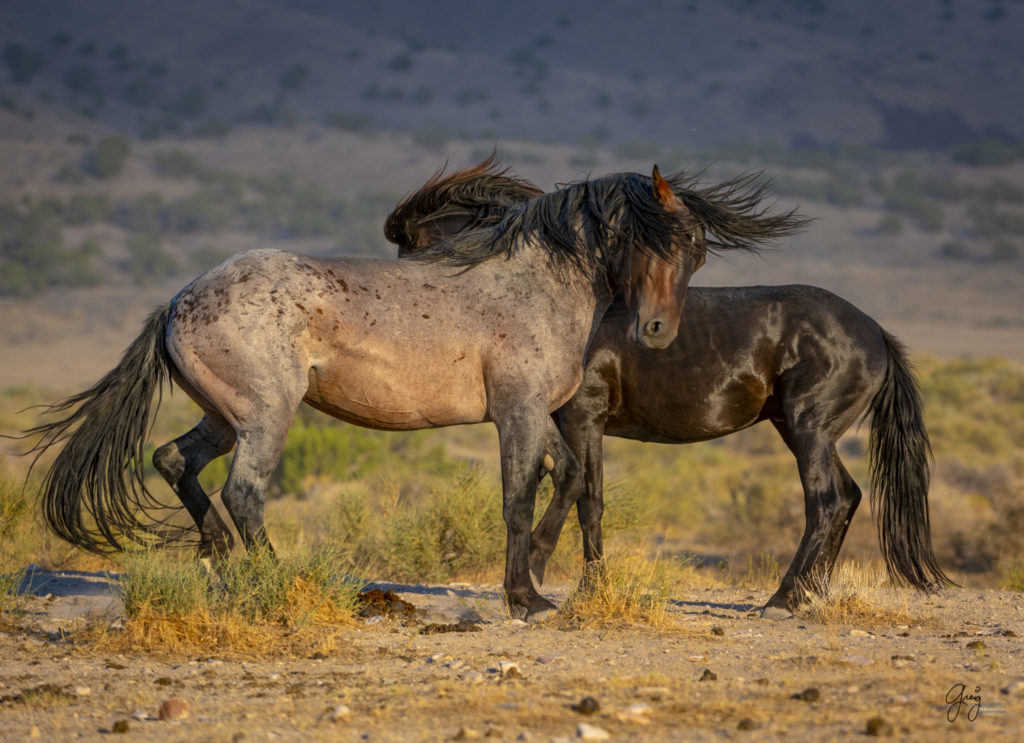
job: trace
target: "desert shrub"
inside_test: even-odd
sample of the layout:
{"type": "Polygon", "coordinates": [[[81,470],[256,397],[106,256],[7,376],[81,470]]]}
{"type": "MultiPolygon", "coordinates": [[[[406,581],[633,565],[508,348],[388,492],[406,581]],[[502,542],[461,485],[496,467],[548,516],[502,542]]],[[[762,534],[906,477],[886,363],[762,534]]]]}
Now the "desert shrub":
{"type": "Polygon", "coordinates": [[[504,552],[505,530],[501,514],[501,497],[494,486],[483,486],[478,472],[469,469],[434,488],[417,504],[399,498],[384,515],[383,532],[379,545],[378,566],[387,574],[398,580],[447,581],[457,576],[478,576],[501,564],[504,552]]]}
{"type": "Polygon", "coordinates": [[[150,282],[172,273],[178,269],[178,261],[174,256],[165,250],[159,237],[152,234],[140,234],[131,236],[125,245],[130,255],[130,271],[133,278],[140,283],[150,282]]]}
{"type": "Polygon", "coordinates": [[[99,81],[93,66],[86,64],[79,64],[70,68],[65,76],[65,83],[72,94],[90,97],[97,100],[102,97],[99,85],[99,81]]]}
{"type": "Polygon", "coordinates": [[[278,492],[303,497],[309,480],[324,479],[342,482],[365,478],[387,470],[394,476],[416,472],[418,477],[427,478],[447,471],[450,467],[445,458],[444,448],[426,431],[404,433],[382,432],[357,426],[334,423],[327,417],[303,408],[289,432],[279,465],[272,478],[272,484],[278,492]]]}
{"type": "Polygon", "coordinates": [[[886,212],[880,219],[876,228],[879,233],[885,235],[890,235],[899,234],[903,229],[903,221],[898,215],[891,212],[886,212]]]}
{"type": "Polygon", "coordinates": [[[71,226],[90,224],[106,221],[110,218],[112,211],[110,200],[107,194],[87,192],[80,192],[75,194],[70,198],[64,211],[64,222],[71,226]]]}
{"type": "Polygon", "coordinates": [[[92,256],[81,251],[70,251],[64,248],[62,228],[63,219],[61,204],[53,200],[45,200],[22,210],[10,204],[0,206],[0,295],[29,296],[52,286],[85,285],[94,283],[97,275],[91,271],[92,256]]]}
{"type": "Polygon", "coordinates": [[[337,129],[348,131],[366,131],[372,127],[372,118],[367,114],[343,112],[344,111],[333,111],[327,113],[324,118],[325,125],[337,129]]]}
{"type": "Polygon", "coordinates": [[[226,228],[233,220],[241,207],[241,194],[227,188],[212,186],[204,186],[192,194],[177,200],[166,207],[164,214],[168,228],[181,233],[217,231],[226,228]]]}
{"type": "Polygon", "coordinates": [[[109,136],[101,139],[87,159],[88,170],[97,177],[103,179],[113,178],[121,172],[130,152],[130,144],[126,138],[119,136],[109,136]]]}
{"type": "Polygon", "coordinates": [[[388,65],[389,70],[397,72],[409,72],[413,67],[413,61],[410,55],[406,53],[400,53],[389,60],[388,65]]]}
{"type": "Polygon", "coordinates": [[[288,67],[279,79],[279,86],[286,91],[298,91],[303,88],[309,76],[309,69],[307,65],[303,63],[294,63],[288,67]]]}
{"type": "Polygon", "coordinates": [[[130,81],[124,89],[123,96],[127,102],[135,106],[144,108],[154,105],[157,101],[159,97],[159,92],[157,87],[150,77],[146,76],[142,76],[130,81]]]}
{"type": "Polygon", "coordinates": [[[1024,592],[1024,558],[1016,560],[1007,568],[1005,578],[1005,585],[1007,589],[1019,592],[1024,592]]]}
{"type": "Polygon", "coordinates": [[[939,250],[939,254],[941,257],[953,260],[962,260],[968,257],[968,250],[966,245],[961,241],[955,240],[951,240],[944,243],[939,250]]]}
{"type": "Polygon", "coordinates": [[[974,231],[983,237],[1016,236],[1024,236],[1024,215],[1013,211],[997,209],[994,204],[982,202],[972,202],[967,209],[967,215],[971,219],[974,231]]]}
{"type": "Polygon", "coordinates": [[[195,176],[200,172],[201,166],[198,158],[192,153],[180,149],[161,152],[156,154],[153,161],[156,172],[161,176],[169,178],[186,178],[195,176]]]}
{"type": "Polygon", "coordinates": [[[115,219],[119,225],[134,232],[152,235],[163,231],[165,224],[165,215],[163,198],[158,194],[152,192],[141,195],[129,203],[123,203],[118,206],[115,213],[115,219]]]}
{"type": "Polygon", "coordinates": [[[126,553],[122,560],[124,569],[120,584],[127,621],[123,634],[114,642],[163,649],[219,646],[228,649],[244,649],[266,652],[279,642],[294,644],[297,634],[306,636],[306,642],[323,643],[323,625],[348,624],[354,615],[360,582],[345,573],[335,551],[321,548],[275,557],[267,550],[253,549],[236,558],[217,563],[213,573],[195,559],[179,553],[145,549],[126,553]]]}
{"type": "Polygon", "coordinates": [[[12,82],[19,84],[27,84],[46,65],[47,61],[45,54],[33,48],[13,42],[5,45],[1,56],[8,67],[12,82]]]}
{"type": "Polygon", "coordinates": [[[1022,156],[1021,148],[992,137],[987,137],[959,145],[953,148],[951,156],[954,161],[963,164],[974,166],[990,166],[1007,164],[1022,156]]]}
{"type": "Polygon", "coordinates": [[[1020,251],[1016,244],[1009,240],[1005,239],[998,239],[991,245],[990,254],[990,258],[995,261],[1011,261],[1020,258],[1020,251]]]}
{"type": "Polygon", "coordinates": [[[646,559],[635,554],[610,554],[599,564],[587,566],[575,590],[568,598],[559,613],[560,620],[576,626],[614,626],[642,624],[661,629],[669,623],[668,612],[671,587],[664,564],[658,559],[646,559]]]}
{"type": "Polygon", "coordinates": [[[983,199],[987,199],[996,202],[1000,201],[1011,204],[1024,204],[1024,188],[1017,186],[1002,178],[993,178],[981,191],[979,195],[983,199]]]}
{"type": "Polygon", "coordinates": [[[202,88],[198,86],[190,86],[168,106],[168,113],[185,118],[198,118],[206,111],[207,105],[206,95],[202,88]]]}

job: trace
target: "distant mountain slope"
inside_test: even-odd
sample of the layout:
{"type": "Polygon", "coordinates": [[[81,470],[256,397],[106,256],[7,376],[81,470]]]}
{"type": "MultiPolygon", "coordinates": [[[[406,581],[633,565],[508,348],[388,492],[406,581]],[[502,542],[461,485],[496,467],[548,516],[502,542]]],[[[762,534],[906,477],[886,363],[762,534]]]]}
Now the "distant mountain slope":
{"type": "Polygon", "coordinates": [[[345,129],[383,127],[411,132],[425,142],[453,137],[524,138],[573,143],[655,143],[668,148],[706,147],[747,140],[787,144],[850,142],[914,149],[936,149],[989,136],[1008,141],[1024,140],[1022,93],[1024,5],[1020,0],[868,0],[854,4],[832,0],[741,0],[637,3],[626,0],[483,2],[384,0],[372,3],[330,0],[182,0],[161,4],[122,0],[6,0],[0,7],[0,109],[28,116],[55,109],[147,136],[219,132],[242,121],[282,125],[297,119],[325,120],[345,129]]]}

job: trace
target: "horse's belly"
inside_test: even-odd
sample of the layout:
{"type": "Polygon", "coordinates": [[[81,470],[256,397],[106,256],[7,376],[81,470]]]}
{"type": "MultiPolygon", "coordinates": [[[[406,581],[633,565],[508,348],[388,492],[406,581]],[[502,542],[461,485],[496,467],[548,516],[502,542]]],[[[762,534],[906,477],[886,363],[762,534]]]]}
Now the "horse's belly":
{"type": "Polygon", "coordinates": [[[482,377],[471,368],[439,370],[416,364],[398,366],[360,363],[349,359],[342,370],[320,365],[312,367],[309,374],[309,386],[305,401],[314,407],[342,420],[362,426],[387,430],[412,430],[486,421],[486,398],[482,377]]]}

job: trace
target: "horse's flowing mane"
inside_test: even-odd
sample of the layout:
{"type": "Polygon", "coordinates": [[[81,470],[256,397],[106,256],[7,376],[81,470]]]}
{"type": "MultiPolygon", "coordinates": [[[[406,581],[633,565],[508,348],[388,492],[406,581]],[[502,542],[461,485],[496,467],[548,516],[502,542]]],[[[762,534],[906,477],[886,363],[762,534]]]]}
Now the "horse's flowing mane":
{"type": "Polygon", "coordinates": [[[499,164],[493,151],[490,156],[476,165],[444,175],[445,167],[441,167],[416,191],[403,199],[392,211],[385,222],[384,231],[386,238],[394,244],[408,246],[417,244],[419,229],[449,218],[460,225],[458,232],[493,226],[499,223],[510,209],[528,200],[544,194],[542,190],[528,181],[510,173],[510,169],[499,164]]]}
{"type": "Polygon", "coordinates": [[[689,244],[682,238],[696,228],[691,218],[668,210],[655,198],[650,177],[632,173],[618,173],[595,179],[572,183],[509,208],[495,226],[457,232],[437,244],[411,254],[410,258],[468,267],[499,255],[510,256],[526,242],[534,244],[546,253],[554,266],[572,265],[587,272],[608,258],[617,246],[630,244],[666,261],[677,261],[679,248],[689,244]]]}
{"type": "MultiPolygon", "coordinates": [[[[394,244],[418,252],[435,247],[417,243],[417,228],[453,216],[463,217],[465,226],[436,236],[438,240],[482,227],[497,226],[507,214],[526,202],[537,198],[544,193],[531,182],[511,174],[509,168],[500,166],[493,154],[477,165],[445,175],[442,167],[425,184],[395,207],[386,222],[385,235],[394,244]]],[[[758,251],[763,243],[791,235],[803,229],[810,220],[799,216],[795,210],[769,215],[770,206],[763,206],[771,184],[762,171],[750,171],[724,182],[708,186],[699,186],[700,173],[693,175],[681,171],[665,177],[678,198],[686,205],[705,232],[707,248],[713,252],[728,250],[758,251]]],[[[557,221],[556,204],[580,206],[581,190],[572,191],[558,191],[547,194],[554,200],[526,208],[533,215],[542,214],[541,224],[557,221]]],[[[596,193],[606,192],[616,182],[621,183],[627,174],[573,184],[566,188],[586,186],[596,193]]],[[[537,218],[525,220],[523,227],[537,224],[537,218]]],[[[457,246],[442,248],[442,255],[457,246]]],[[[459,250],[466,245],[459,240],[459,250]]],[[[645,176],[634,176],[642,182],[645,176]]]]}

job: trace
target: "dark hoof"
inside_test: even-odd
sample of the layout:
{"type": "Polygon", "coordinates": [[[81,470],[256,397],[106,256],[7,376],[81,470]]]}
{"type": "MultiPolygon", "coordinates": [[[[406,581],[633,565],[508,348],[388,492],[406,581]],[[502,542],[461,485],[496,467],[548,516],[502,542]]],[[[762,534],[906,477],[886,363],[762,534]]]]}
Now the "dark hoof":
{"type": "Polygon", "coordinates": [[[542,622],[554,616],[557,612],[557,608],[553,603],[542,597],[538,596],[531,604],[530,608],[526,614],[525,621],[532,624],[542,622]]]}
{"type": "Polygon", "coordinates": [[[553,616],[557,609],[554,604],[536,593],[535,595],[527,599],[518,599],[510,596],[507,600],[507,604],[510,616],[515,619],[521,619],[531,623],[536,623],[553,616]]]}
{"type": "Polygon", "coordinates": [[[788,608],[780,606],[767,605],[762,609],[761,616],[762,619],[775,620],[775,621],[789,619],[793,618],[793,612],[788,609],[788,608]]]}

